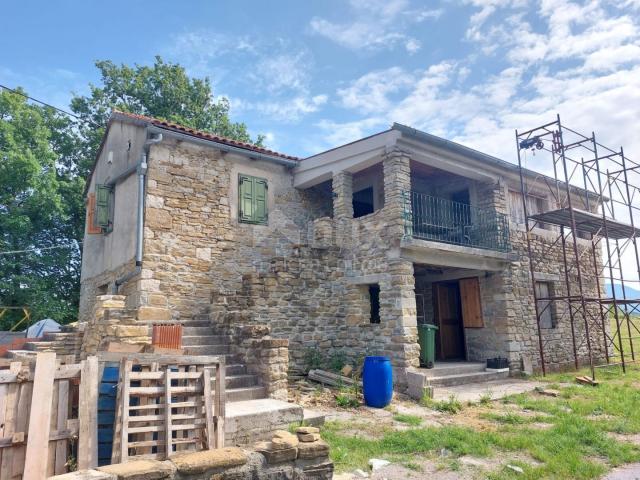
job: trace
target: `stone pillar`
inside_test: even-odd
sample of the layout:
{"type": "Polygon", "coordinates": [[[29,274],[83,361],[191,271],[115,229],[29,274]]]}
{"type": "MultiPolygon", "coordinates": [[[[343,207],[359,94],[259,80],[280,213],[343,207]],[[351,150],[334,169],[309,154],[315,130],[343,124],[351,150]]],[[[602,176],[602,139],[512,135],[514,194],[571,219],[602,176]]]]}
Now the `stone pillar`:
{"type": "Polygon", "coordinates": [[[389,341],[385,354],[390,356],[394,370],[395,383],[402,388],[406,383],[406,368],[411,367],[417,367],[419,363],[419,346],[417,342],[417,330],[414,271],[412,262],[400,258],[389,262],[388,266],[389,280],[381,287],[381,323],[388,326],[385,334],[388,335],[389,341]]]}
{"type": "Polygon", "coordinates": [[[332,184],[333,196],[333,205],[334,219],[339,220],[353,219],[353,184],[352,173],[345,171],[340,171],[333,174],[332,184]]]}
{"type": "Polygon", "coordinates": [[[344,247],[349,245],[352,232],[353,206],[353,183],[352,174],[346,171],[334,172],[332,181],[333,199],[333,208],[334,222],[336,231],[335,238],[337,246],[344,247]]]}
{"type": "Polygon", "coordinates": [[[383,163],[385,206],[387,224],[391,234],[399,240],[405,235],[411,235],[411,203],[410,198],[411,184],[410,157],[408,152],[395,148],[388,150],[383,163]]]}

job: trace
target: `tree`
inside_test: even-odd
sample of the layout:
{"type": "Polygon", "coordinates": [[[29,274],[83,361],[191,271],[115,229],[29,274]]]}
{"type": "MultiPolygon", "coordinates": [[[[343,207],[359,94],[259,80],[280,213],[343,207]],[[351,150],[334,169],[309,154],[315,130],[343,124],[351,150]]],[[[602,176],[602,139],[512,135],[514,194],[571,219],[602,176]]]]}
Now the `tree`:
{"type": "Polygon", "coordinates": [[[160,56],[156,56],[154,66],[145,66],[135,65],[131,67],[123,64],[119,66],[110,61],[97,61],[96,66],[101,72],[102,86],[89,85],[92,93],[88,96],[75,96],[71,102],[71,110],[84,120],[79,129],[80,134],[84,140],[78,166],[80,174],[85,176],[89,171],[104,132],[104,128],[112,109],[155,117],[196,129],[206,131],[238,140],[262,145],[264,137],[259,135],[254,143],[244,123],[233,123],[229,117],[230,104],[226,98],[214,99],[209,79],[190,78],[183,67],[178,64],[164,62],[160,56]]]}
{"type": "MultiPolygon", "coordinates": [[[[74,227],[73,215],[77,213],[78,198],[81,198],[83,182],[77,175],[70,174],[68,166],[58,162],[70,131],[71,122],[51,109],[29,104],[23,96],[5,91],[0,91],[0,237],[0,305],[29,306],[34,319],[49,317],[61,322],[73,320],[77,311],[80,256],[77,240],[78,235],[74,227]]],[[[0,327],[7,328],[16,321],[16,316],[9,313],[3,317],[0,327]]]]}

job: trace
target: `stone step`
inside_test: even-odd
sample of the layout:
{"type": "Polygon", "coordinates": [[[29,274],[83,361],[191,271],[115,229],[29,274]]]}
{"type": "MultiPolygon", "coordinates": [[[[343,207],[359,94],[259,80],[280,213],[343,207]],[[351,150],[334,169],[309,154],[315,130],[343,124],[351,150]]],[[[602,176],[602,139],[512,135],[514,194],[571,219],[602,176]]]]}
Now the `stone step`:
{"type": "Polygon", "coordinates": [[[459,385],[470,383],[475,383],[486,382],[495,380],[504,379],[509,377],[509,372],[508,368],[503,370],[489,371],[474,372],[448,375],[444,376],[432,377],[429,378],[429,385],[436,387],[441,387],[459,385]]]}
{"type": "Polygon", "coordinates": [[[184,327],[206,327],[210,329],[211,330],[213,329],[212,325],[210,321],[202,320],[187,320],[189,321],[180,322],[184,329],[184,327]]]}
{"type": "Polygon", "coordinates": [[[183,337],[188,336],[204,335],[208,336],[210,335],[214,335],[214,331],[211,326],[183,326],[183,337]]]}
{"type": "Polygon", "coordinates": [[[439,377],[460,374],[484,372],[486,368],[486,362],[436,362],[436,363],[433,369],[420,368],[420,372],[429,378],[434,377],[439,377]]]}
{"type": "Polygon", "coordinates": [[[230,345],[198,345],[188,346],[184,345],[185,354],[190,355],[224,355],[230,353],[230,345]]]}
{"type": "Polygon", "coordinates": [[[289,425],[303,421],[303,409],[298,405],[284,401],[264,398],[258,399],[239,401],[227,403],[226,407],[225,430],[225,438],[227,445],[247,445],[260,440],[266,440],[271,438],[274,430],[281,429],[288,429],[289,425]]]}
{"type": "Polygon", "coordinates": [[[183,335],[182,339],[182,343],[183,347],[193,346],[200,345],[229,345],[231,340],[228,336],[220,335],[183,335]]]}
{"type": "Polygon", "coordinates": [[[260,399],[266,398],[266,388],[262,386],[253,386],[249,387],[233,388],[226,390],[227,402],[235,402],[247,400],[260,399]]]}
{"type": "Polygon", "coordinates": [[[33,342],[28,342],[23,345],[22,349],[34,352],[39,351],[45,351],[53,349],[53,342],[45,341],[35,341],[33,342]]]}
{"type": "MultiPolygon", "coordinates": [[[[255,375],[245,374],[233,375],[227,374],[225,384],[227,392],[232,389],[239,389],[253,387],[259,387],[258,379],[255,375]]],[[[215,381],[216,380],[212,381],[212,385],[215,385],[215,381]]]]}

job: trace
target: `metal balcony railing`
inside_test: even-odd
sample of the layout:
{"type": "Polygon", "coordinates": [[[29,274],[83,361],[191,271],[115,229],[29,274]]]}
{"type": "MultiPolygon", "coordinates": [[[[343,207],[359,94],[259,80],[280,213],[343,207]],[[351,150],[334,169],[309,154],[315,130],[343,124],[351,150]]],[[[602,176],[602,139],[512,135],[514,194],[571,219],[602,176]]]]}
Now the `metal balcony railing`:
{"type": "Polygon", "coordinates": [[[404,210],[405,234],[416,238],[504,252],[510,251],[509,228],[509,223],[507,215],[491,210],[475,207],[465,204],[417,192],[405,192],[405,206],[404,210]]]}

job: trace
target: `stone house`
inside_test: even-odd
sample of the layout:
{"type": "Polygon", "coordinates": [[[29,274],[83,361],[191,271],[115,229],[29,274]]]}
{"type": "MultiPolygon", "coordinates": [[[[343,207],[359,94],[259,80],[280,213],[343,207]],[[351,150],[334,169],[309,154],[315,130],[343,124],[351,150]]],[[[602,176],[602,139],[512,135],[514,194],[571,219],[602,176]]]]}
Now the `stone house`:
{"type": "MultiPolygon", "coordinates": [[[[497,356],[509,358],[512,373],[521,370],[523,363],[539,369],[537,326],[529,269],[518,168],[511,163],[397,123],[382,132],[304,159],[299,159],[152,118],[116,112],[112,116],[87,187],[87,220],[82,267],[80,319],[86,321],[94,317],[96,296],[118,293],[133,316],[133,336],[148,337],[148,325],[159,322],[202,322],[215,334],[235,335],[238,326],[269,326],[272,338],[288,340],[289,369],[298,370],[318,356],[354,359],[373,353],[391,357],[398,386],[406,384],[406,372],[418,367],[417,323],[436,323],[436,362],[454,360],[481,361],[497,356]]],[[[540,321],[546,337],[547,362],[559,368],[572,363],[570,325],[561,307],[553,306],[540,321]]],[[[530,234],[534,249],[549,248],[548,263],[537,275],[539,292],[553,296],[562,287],[562,250],[550,244],[556,236],[551,225],[540,225],[530,234]]],[[[526,196],[530,211],[541,211],[557,207],[546,191],[533,191],[526,196]]],[[[595,293],[598,280],[585,276],[586,289],[595,293]]],[[[590,241],[578,237],[579,248],[590,249],[590,241]]],[[[579,355],[586,356],[586,346],[578,346],[579,355]]],[[[603,340],[593,338],[595,351],[603,340]]],[[[525,179],[539,175],[526,170],[525,179]]],[[[585,335],[578,323],[576,335],[585,335]]]]}

